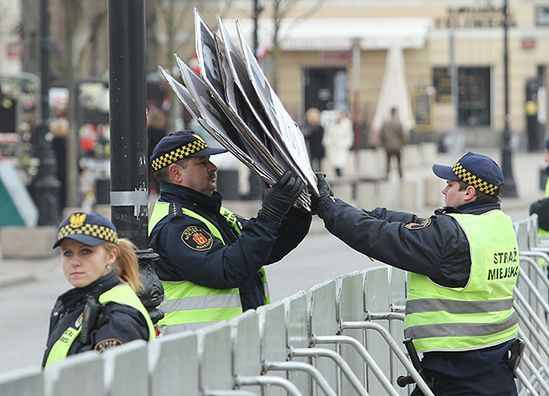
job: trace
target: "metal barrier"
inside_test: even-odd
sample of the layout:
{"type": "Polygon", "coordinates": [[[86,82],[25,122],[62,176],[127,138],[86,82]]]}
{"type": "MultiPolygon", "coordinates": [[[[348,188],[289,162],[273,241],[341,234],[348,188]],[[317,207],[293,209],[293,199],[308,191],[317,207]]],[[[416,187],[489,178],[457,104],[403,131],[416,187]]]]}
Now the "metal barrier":
{"type": "MultiPolygon", "coordinates": [[[[28,369],[0,375],[0,395],[57,396],[123,396],[204,395],[217,396],[234,395],[291,396],[324,395],[407,395],[412,390],[396,387],[398,376],[410,376],[426,395],[433,395],[405,354],[401,341],[406,290],[406,272],[382,266],[350,274],[318,285],[255,311],[248,311],[229,322],[222,322],[198,330],[165,336],[149,344],[139,340],[100,354],[89,352],[69,357],[44,371],[28,369]]],[[[520,271],[516,289],[514,306],[519,318],[519,335],[525,342],[525,353],[516,377],[519,395],[549,395],[549,282],[545,263],[549,263],[549,244],[537,237],[537,218],[533,216],[514,224],[520,246],[520,271]]]]}
{"type": "Polygon", "coordinates": [[[189,331],[165,336],[161,337],[156,341],[149,344],[149,360],[150,396],[175,395],[181,393],[181,389],[185,389],[185,396],[199,396],[198,371],[198,361],[197,334],[189,331]]]}

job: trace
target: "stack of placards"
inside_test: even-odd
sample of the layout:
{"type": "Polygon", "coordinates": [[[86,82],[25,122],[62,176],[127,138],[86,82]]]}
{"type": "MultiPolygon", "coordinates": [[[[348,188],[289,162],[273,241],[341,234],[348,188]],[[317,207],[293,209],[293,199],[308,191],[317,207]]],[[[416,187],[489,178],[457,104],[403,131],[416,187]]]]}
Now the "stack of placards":
{"type": "Polygon", "coordinates": [[[311,167],[303,135],[298,126],[288,113],[267,80],[244,36],[239,22],[235,21],[239,45],[234,44],[220,18],[218,32],[214,34],[195,8],[195,19],[196,51],[201,75],[196,74],[185,62],[175,55],[184,85],[180,83],[161,67],[159,69],[189,113],[224,147],[269,185],[274,184],[286,170],[290,170],[303,179],[308,188],[299,199],[301,206],[308,209],[310,205],[309,191],[318,195],[315,175],[311,167]]]}

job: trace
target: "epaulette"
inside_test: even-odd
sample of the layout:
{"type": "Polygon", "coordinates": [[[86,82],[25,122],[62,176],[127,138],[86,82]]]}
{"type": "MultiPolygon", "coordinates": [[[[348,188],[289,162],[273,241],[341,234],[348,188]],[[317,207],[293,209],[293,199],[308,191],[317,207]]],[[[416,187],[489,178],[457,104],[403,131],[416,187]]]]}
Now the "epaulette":
{"type": "Polygon", "coordinates": [[[183,215],[182,207],[179,203],[171,202],[169,205],[168,216],[168,220],[169,220],[175,217],[182,217],[183,215]]]}

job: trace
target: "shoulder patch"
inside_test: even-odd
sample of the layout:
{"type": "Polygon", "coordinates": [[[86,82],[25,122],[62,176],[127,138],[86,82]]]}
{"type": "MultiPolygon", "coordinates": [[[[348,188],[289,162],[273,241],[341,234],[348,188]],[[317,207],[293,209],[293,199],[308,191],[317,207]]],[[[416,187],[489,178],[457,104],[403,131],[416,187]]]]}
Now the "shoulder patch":
{"type": "Polygon", "coordinates": [[[416,230],[425,228],[431,225],[431,219],[426,219],[419,223],[407,223],[404,227],[409,230],[416,230]]]}
{"type": "Polygon", "coordinates": [[[124,343],[120,340],[115,338],[111,338],[103,340],[101,342],[97,343],[94,349],[94,350],[99,352],[101,353],[107,350],[116,346],[122,345],[124,343]]]}
{"type": "Polygon", "coordinates": [[[191,249],[197,251],[204,251],[208,250],[212,247],[213,243],[213,239],[210,233],[205,230],[201,227],[192,225],[185,228],[181,235],[181,239],[183,243],[191,249]]]}

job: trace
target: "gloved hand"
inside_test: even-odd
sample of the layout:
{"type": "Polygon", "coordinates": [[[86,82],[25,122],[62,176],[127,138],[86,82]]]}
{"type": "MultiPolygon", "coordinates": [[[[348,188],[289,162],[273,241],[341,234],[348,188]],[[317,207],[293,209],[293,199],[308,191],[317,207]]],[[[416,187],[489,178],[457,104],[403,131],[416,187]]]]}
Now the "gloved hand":
{"type": "Polygon", "coordinates": [[[315,174],[317,178],[317,184],[320,196],[320,198],[313,194],[311,194],[311,210],[312,214],[317,214],[320,201],[326,199],[330,199],[333,201],[332,197],[334,194],[331,186],[327,180],[325,174],[321,172],[316,172],[315,174]]]}
{"type": "Polygon", "coordinates": [[[305,183],[291,171],[286,171],[279,180],[278,182],[265,192],[263,199],[260,215],[275,221],[280,222],[282,218],[288,211],[305,188],[305,183]]]}
{"type": "Polygon", "coordinates": [[[316,172],[315,174],[317,178],[317,184],[319,191],[320,195],[320,199],[328,198],[333,196],[334,195],[333,190],[330,184],[327,180],[326,178],[326,174],[325,174],[321,172],[316,172]]]}

